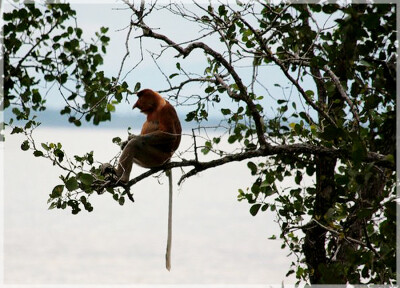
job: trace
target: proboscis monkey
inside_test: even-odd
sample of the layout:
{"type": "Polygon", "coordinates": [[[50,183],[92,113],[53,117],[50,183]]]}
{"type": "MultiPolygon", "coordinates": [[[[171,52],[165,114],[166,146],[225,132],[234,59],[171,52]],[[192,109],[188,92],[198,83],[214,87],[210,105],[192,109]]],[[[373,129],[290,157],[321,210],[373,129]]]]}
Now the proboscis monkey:
{"type": "Polygon", "coordinates": [[[120,182],[128,182],[133,162],[145,168],[152,168],[160,166],[169,161],[173,154],[180,144],[182,130],[180,122],[174,107],[159,94],[149,89],[145,89],[137,93],[138,101],[134,104],[133,109],[138,108],[143,113],[147,115],[147,119],[143,125],[140,135],[130,135],[128,141],[123,150],[119,162],[116,172],[120,182]]]}
{"type": "MultiPolygon", "coordinates": [[[[126,144],[123,149],[116,172],[117,176],[121,182],[128,183],[133,162],[143,167],[148,168],[158,167],[169,161],[173,154],[179,146],[181,139],[181,125],[174,107],[159,94],[149,89],[144,89],[137,93],[138,99],[132,109],[137,108],[142,112],[147,115],[147,119],[144,123],[140,135],[130,135],[126,144]]],[[[167,172],[169,179],[169,201],[168,224],[168,235],[166,257],[166,268],[170,271],[171,264],[170,260],[171,250],[172,226],[172,178],[171,169],[167,172]]]]}

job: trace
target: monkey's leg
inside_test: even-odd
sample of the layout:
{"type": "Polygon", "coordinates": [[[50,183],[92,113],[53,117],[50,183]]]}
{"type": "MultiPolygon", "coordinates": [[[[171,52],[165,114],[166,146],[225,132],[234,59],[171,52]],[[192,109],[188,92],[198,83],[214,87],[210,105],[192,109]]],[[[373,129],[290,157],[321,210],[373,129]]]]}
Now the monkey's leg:
{"type": "Polygon", "coordinates": [[[129,141],[124,148],[122,152],[116,172],[117,176],[119,177],[119,181],[126,183],[129,181],[129,177],[132,169],[132,164],[135,163],[145,168],[151,168],[160,166],[170,159],[172,152],[166,152],[162,151],[156,146],[152,146],[152,137],[147,136],[136,136],[129,141]]]}
{"type": "Polygon", "coordinates": [[[116,171],[116,173],[118,177],[120,182],[127,183],[129,180],[130,174],[132,169],[132,165],[134,161],[134,158],[137,153],[137,151],[136,153],[137,147],[138,138],[140,137],[135,137],[128,141],[128,142],[124,147],[121,155],[119,161],[116,171]]]}

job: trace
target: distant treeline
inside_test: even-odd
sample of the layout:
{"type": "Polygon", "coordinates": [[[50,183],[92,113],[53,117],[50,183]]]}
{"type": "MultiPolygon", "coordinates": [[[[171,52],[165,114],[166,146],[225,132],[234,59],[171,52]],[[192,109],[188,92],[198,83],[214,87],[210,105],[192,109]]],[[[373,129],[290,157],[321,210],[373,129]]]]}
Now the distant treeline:
{"type": "MultiPolygon", "coordinates": [[[[91,127],[96,128],[103,128],[107,129],[112,128],[120,128],[124,129],[130,127],[135,130],[141,128],[142,124],[145,120],[145,115],[137,114],[131,115],[123,114],[119,114],[113,113],[111,121],[101,122],[100,125],[95,125],[90,122],[82,121],[82,127],[89,128],[91,127]]],[[[67,115],[61,115],[59,110],[51,109],[47,109],[41,112],[36,112],[37,117],[36,121],[40,122],[42,127],[58,127],[62,128],[75,127],[75,125],[69,122],[67,115]]],[[[189,130],[193,128],[197,127],[196,122],[188,122],[184,121],[187,115],[179,115],[184,130],[189,130]]],[[[215,119],[217,118],[212,118],[207,121],[202,123],[201,126],[206,126],[211,127],[219,125],[221,120],[215,119]]],[[[11,109],[4,110],[4,122],[8,124],[11,117],[15,118],[12,114],[11,109]]],[[[23,122],[19,122],[18,126],[19,125],[23,125],[23,122]]]]}

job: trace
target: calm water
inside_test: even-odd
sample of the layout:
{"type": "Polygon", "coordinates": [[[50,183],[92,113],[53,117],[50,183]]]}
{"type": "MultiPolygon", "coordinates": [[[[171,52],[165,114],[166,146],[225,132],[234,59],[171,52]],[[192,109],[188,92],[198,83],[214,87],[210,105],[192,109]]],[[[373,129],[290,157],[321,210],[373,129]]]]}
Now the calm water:
{"type": "MultiPolygon", "coordinates": [[[[294,279],[284,279],[292,259],[287,257],[288,251],[280,250],[281,240],[267,240],[271,235],[280,232],[272,214],[262,213],[253,218],[249,213],[249,204],[236,200],[238,188],[247,188],[252,182],[245,162],[232,164],[207,171],[188,179],[175,191],[172,254],[172,268],[170,273],[165,268],[165,253],[167,225],[167,178],[161,177],[161,184],[154,178],[147,179],[132,187],[136,203],[127,201],[124,206],[118,205],[109,194],[95,195],[90,199],[95,209],[92,213],[82,212],[73,216],[69,210],[47,210],[47,198],[53,187],[61,182],[57,178],[62,172],[47,160],[33,157],[32,153],[20,151],[21,137],[7,134],[4,156],[4,202],[4,283],[9,284],[119,284],[267,284],[295,283],[294,279]]],[[[43,142],[61,142],[70,156],[94,150],[95,159],[106,162],[118,152],[118,147],[110,141],[114,136],[127,137],[123,130],[88,129],[84,130],[52,129],[41,129],[36,132],[36,137],[43,142]]],[[[190,147],[190,136],[185,136],[179,150],[183,151],[190,147]]],[[[134,167],[131,177],[145,170],[134,167]]],[[[179,171],[175,168],[174,175],[176,181],[179,171]]]]}

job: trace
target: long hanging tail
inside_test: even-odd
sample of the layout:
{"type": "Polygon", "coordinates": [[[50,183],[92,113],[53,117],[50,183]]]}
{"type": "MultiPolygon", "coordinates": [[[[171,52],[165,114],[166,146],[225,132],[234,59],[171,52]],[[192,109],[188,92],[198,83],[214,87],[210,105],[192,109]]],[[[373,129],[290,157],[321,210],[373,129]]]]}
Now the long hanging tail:
{"type": "Polygon", "coordinates": [[[166,171],[167,176],[168,174],[169,184],[169,195],[168,216],[168,234],[167,239],[166,258],[166,268],[169,272],[171,268],[171,252],[172,232],[172,212],[173,192],[172,171],[171,169],[170,169],[166,171]]]}

